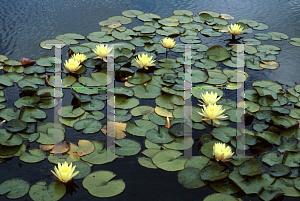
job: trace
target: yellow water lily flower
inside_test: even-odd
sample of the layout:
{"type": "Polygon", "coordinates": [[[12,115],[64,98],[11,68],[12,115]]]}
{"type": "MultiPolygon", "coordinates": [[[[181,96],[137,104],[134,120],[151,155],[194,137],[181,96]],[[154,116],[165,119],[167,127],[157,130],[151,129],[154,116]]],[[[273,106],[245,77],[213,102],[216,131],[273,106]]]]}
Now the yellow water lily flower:
{"type": "Polygon", "coordinates": [[[62,164],[61,165],[58,161],[58,169],[55,165],[54,169],[55,171],[54,173],[51,169],[51,171],[57,178],[60,181],[64,183],[67,183],[69,181],[79,173],[79,171],[73,173],[75,169],[76,165],[72,167],[72,162],[68,167],[68,163],[66,161],[62,164]]]}
{"type": "Polygon", "coordinates": [[[225,143],[215,143],[213,147],[213,154],[215,157],[217,161],[227,162],[231,160],[232,159],[228,159],[231,158],[234,153],[231,150],[230,146],[225,147],[225,143]]]}
{"type": "Polygon", "coordinates": [[[84,62],[87,58],[84,54],[78,53],[76,54],[74,54],[71,58],[76,60],[80,62],[80,63],[84,62]]]}
{"type": "Polygon", "coordinates": [[[101,45],[97,45],[95,49],[93,49],[93,52],[99,56],[93,58],[100,58],[104,60],[106,63],[107,61],[106,57],[111,56],[111,54],[112,48],[107,45],[99,44],[101,45]]]}
{"type": "MultiPolygon", "coordinates": [[[[200,97],[203,101],[205,105],[214,104],[222,97],[220,96],[219,98],[218,95],[219,94],[211,92],[210,95],[206,90],[206,93],[204,94],[202,93],[200,97]]],[[[199,104],[197,104],[200,106],[203,106],[199,104]]],[[[199,101],[201,102],[200,99],[199,101]]]]}
{"type": "Polygon", "coordinates": [[[67,62],[66,60],[64,65],[65,67],[65,69],[69,72],[74,73],[80,69],[81,67],[80,62],[77,60],[71,58],[71,60],[70,58],[67,62]]]}
{"type": "Polygon", "coordinates": [[[148,70],[148,66],[155,66],[154,62],[156,61],[151,59],[153,58],[153,56],[149,57],[148,56],[147,54],[141,54],[143,55],[138,55],[138,57],[133,59],[135,59],[135,61],[140,65],[135,66],[138,67],[143,67],[147,70],[148,70]]]}
{"type": "Polygon", "coordinates": [[[231,28],[227,27],[230,33],[229,34],[237,35],[242,34],[243,29],[240,25],[236,24],[233,25],[232,23],[230,27],[231,28]]]}
{"type": "Polygon", "coordinates": [[[163,47],[171,49],[176,46],[176,41],[174,39],[170,38],[165,38],[161,41],[160,41],[163,47]]]}
{"type": "Polygon", "coordinates": [[[204,109],[200,109],[202,110],[202,113],[198,112],[198,113],[206,118],[200,120],[212,120],[214,123],[219,124],[221,123],[216,119],[224,118],[228,117],[224,115],[220,115],[226,110],[224,109],[222,109],[222,105],[210,104],[208,106],[204,105],[203,106],[204,109]]]}

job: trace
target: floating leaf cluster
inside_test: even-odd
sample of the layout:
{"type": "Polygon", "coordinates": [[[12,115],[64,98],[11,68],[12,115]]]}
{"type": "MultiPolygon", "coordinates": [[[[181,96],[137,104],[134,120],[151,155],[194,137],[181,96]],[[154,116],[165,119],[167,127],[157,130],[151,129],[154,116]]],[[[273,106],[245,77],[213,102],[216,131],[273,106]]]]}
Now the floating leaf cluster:
{"type": "MultiPolygon", "coordinates": [[[[199,141],[199,156],[188,158],[181,157],[183,151],[192,147],[195,142],[195,138],[184,136],[185,77],[185,73],[192,74],[193,89],[191,98],[198,99],[205,93],[214,93],[221,98],[229,90],[238,90],[250,75],[237,69],[238,44],[224,47],[217,45],[210,47],[201,43],[201,37],[219,37],[228,31],[228,20],[233,20],[232,16],[212,11],[202,11],[195,15],[190,10],[175,10],[171,16],[163,18],[155,14],[134,10],[122,11],[123,16],[115,16],[100,22],[101,30],[86,35],[87,42],[80,43],[79,40],[86,40],[84,35],[73,33],[60,34],[53,39],[42,41],[39,47],[50,50],[54,47],[64,48],[69,43],[69,57],[77,64],[70,66],[70,61],[62,73],[73,73],[62,78],[62,87],[72,87],[74,98],[71,105],[63,106],[57,113],[63,128],[56,128],[55,122],[47,121],[39,123],[48,117],[44,109],[51,109],[57,106],[56,97],[64,98],[63,92],[55,88],[54,66],[57,58],[48,55],[37,58],[35,62],[31,60],[12,60],[0,54],[0,65],[5,73],[0,76],[0,117],[5,127],[0,129],[0,164],[10,158],[17,157],[25,163],[37,163],[46,159],[53,164],[66,163],[76,165],[74,172],[80,171],[73,179],[83,179],[82,185],[91,195],[102,198],[116,196],[125,190],[125,183],[122,179],[110,181],[117,175],[107,170],[91,172],[91,166],[112,162],[119,156],[132,156],[141,153],[147,157],[138,157],[138,163],[143,167],[168,171],[178,171],[178,182],[187,188],[198,188],[208,185],[218,193],[208,196],[203,200],[243,200],[229,195],[242,191],[247,194],[256,194],[263,200],[270,200],[280,195],[300,197],[300,181],[298,175],[300,152],[299,144],[300,94],[300,85],[288,88],[285,93],[280,83],[264,80],[253,82],[253,89],[248,89],[241,94],[247,101],[238,103],[230,99],[220,98],[217,103],[223,106],[225,118],[221,120],[209,134],[201,133],[199,141]],[[253,124],[253,132],[245,128],[245,151],[250,151],[255,158],[246,158],[234,159],[224,165],[213,160],[213,146],[217,143],[225,143],[232,147],[237,147],[236,135],[242,135],[238,130],[227,125],[244,121],[250,125],[255,119],[261,122],[253,124]],[[106,147],[103,141],[80,140],[75,144],[65,140],[66,125],[88,135],[96,133],[116,138],[116,147],[106,147]],[[112,79],[107,76],[107,57],[112,55],[111,50],[102,43],[114,44],[114,67],[116,80],[124,82],[124,86],[119,86],[110,91],[116,95],[108,98],[107,104],[106,90],[100,89],[112,83],[112,79]],[[6,108],[4,88],[14,86],[15,82],[21,88],[22,96],[14,102],[14,107],[6,108]],[[184,45],[173,45],[180,41],[184,44],[191,44],[191,72],[185,72],[186,57],[184,45]],[[107,105],[115,109],[115,119],[106,118],[107,124],[103,126],[100,121],[107,116],[102,111],[107,105]],[[141,105],[139,99],[151,99],[155,101],[156,107],[141,105]],[[132,18],[137,18],[141,24],[130,29],[124,26],[132,22],[132,18]],[[27,149],[30,142],[39,142],[39,149],[27,149]],[[144,139],[146,149],[141,152],[142,146],[133,136],[144,139]],[[183,55],[176,58],[161,55],[167,53],[166,47],[175,55],[183,55]],[[168,41],[160,42],[167,36],[172,41],[172,49],[168,41]],[[146,69],[131,70],[131,66],[140,66],[146,69]],[[141,118],[129,123],[132,116],[141,118]],[[114,137],[111,129],[114,124],[114,137]],[[91,68],[97,72],[90,72],[91,68]]],[[[244,36],[254,32],[254,38],[242,38],[246,44],[244,53],[245,67],[251,70],[276,69],[280,66],[275,60],[282,49],[274,45],[262,44],[264,40],[285,40],[289,38],[286,34],[277,32],[255,33],[269,28],[267,24],[247,19],[236,20],[236,25],[242,29],[244,36]]],[[[62,182],[52,181],[48,186],[44,180],[31,185],[19,177],[0,183],[0,196],[7,193],[7,198],[14,199],[19,198],[27,194],[34,200],[59,200],[66,194],[66,187],[62,182]]],[[[200,108],[192,106],[192,116],[188,117],[193,129],[205,130],[208,124],[202,120],[200,108]]],[[[290,45],[299,46],[300,38],[291,38],[290,45]]]]}

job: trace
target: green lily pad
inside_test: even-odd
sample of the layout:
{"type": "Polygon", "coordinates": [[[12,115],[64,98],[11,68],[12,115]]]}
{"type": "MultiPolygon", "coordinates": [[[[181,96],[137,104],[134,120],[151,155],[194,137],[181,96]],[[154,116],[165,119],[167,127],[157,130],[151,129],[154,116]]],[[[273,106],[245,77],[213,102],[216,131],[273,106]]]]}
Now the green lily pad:
{"type": "Polygon", "coordinates": [[[201,179],[199,174],[200,172],[200,170],[196,168],[192,167],[189,167],[182,170],[178,173],[178,179],[179,183],[183,185],[184,187],[192,189],[202,187],[206,185],[208,183],[202,180],[201,179]]]}
{"type": "Polygon", "coordinates": [[[180,30],[178,28],[174,27],[161,27],[161,29],[156,29],[156,33],[160,35],[167,36],[176,35],[180,34],[180,30]]]}
{"type": "Polygon", "coordinates": [[[15,199],[20,198],[27,194],[29,190],[30,186],[30,184],[26,181],[22,179],[18,178],[12,178],[14,179],[7,180],[1,183],[0,186],[0,195],[3,195],[9,192],[6,198],[11,199],[15,199]]]}
{"type": "Polygon", "coordinates": [[[116,95],[115,94],[115,99],[114,98],[112,95],[108,100],[108,104],[113,108],[126,109],[130,109],[136,107],[138,104],[139,106],[139,100],[135,98],[127,98],[126,96],[116,95]],[[111,103],[114,103],[114,104],[111,105],[111,103]],[[113,101],[115,100],[116,101],[115,102],[113,101]],[[114,106],[115,104],[115,108],[114,106]]]}
{"type": "Polygon", "coordinates": [[[192,16],[193,14],[193,12],[189,10],[182,9],[180,10],[175,10],[173,11],[174,15],[181,15],[192,16]]]}
{"type": "Polygon", "coordinates": [[[297,125],[300,123],[298,122],[292,118],[291,117],[281,116],[276,117],[271,116],[271,118],[274,124],[278,126],[282,127],[286,129],[297,125]]]}
{"type": "Polygon", "coordinates": [[[287,166],[282,164],[275,164],[270,167],[270,171],[269,174],[275,177],[279,177],[284,176],[290,173],[291,169],[290,171],[290,167],[287,166]]]}
{"type": "Polygon", "coordinates": [[[125,184],[122,179],[109,181],[117,175],[112,172],[108,171],[97,171],[90,174],[86,177],[85,178],[82,183],[83,187],[88,190],[90,194],[96,197],[106,198],[115,196],[123,192],[125,188],[125,184]],[[94,184],[97,183],[97,185],[94,184]]]}
{"type": "Polygon", "coordinates": [[[179,21],[173,18],[164,18],[159,20],[158,19],[158,23],[162,24],[162,25],[170,27],[179,25],[179,21]]]}
{"type": "Polygon", "coordinates": [[[18,132],[23,130],[27,128],[27,123],[21,120],[17,119],[13,119],[7,122],[7,126],[6,129],[11,132],[18,132]]]}
{"type": "Polygon", "coordinates": [[[22,106],[34,107],[36,106],[36,102],[40,101],[40,97],[39,96],[35,96],[35,95],[33,96],[25,96],[18,99],[14,102],[14,105],[18,108],[20,108],[22,106]]]}
{"type": "Polygon", "coordinates": [[[279,41],[283,39],[288,39],[289,38],[288,35],[284,34],[285,33],[275,32],[268,32],[267,34],[271,36],[272,38],[272,40],[279,40],[279,41]]]}
{"type": "Polygon", "coordinates": [[[65,34],[61,34],[55,37],[55,39],[61,40],[62,41],[67,44],[78,44],[79,42],[74,39],[78,39],[83,40],[86,38],[83,35],[75,33],[67,33],[65,34]]]}
{"type": "Polygon", "coordinates": [[[256,160],[249,160],[247,161],[240,166],[238,170],[241,175],[249,176],[253,176],[258,175],[263,173],[264,171],[262,164],[256,160]]]}
{"type": "Polygon", "coordinates": [[[203,29],[199,32],[203,35],[206,35],[211,37],[215,37],[220,36],[223,34],[219,32],[217,32],[212,29],[206,28],[208,29],[204,28],[206,29],[203,29]]]}
{"type": "Polygon", "coordinates": [[[216,12],[217,11],[203,10],[205,11],[201,11],[197,14],[201,15],[202,13],[206,13],[212,16],[213,17],[217,17],[221,16],[220,13],[216,12]]]}
{"type": "Polygon", "coordinates": [[[262,159],[262,161],[266,163],[271,166],[277,164],[281,164],[283,159],[283,155],[278,156],[277,152],[272,152],[265,154],[262,159]]]}
{"type": "Polygon", "coordinates": [[[212,194],[206,197],[205,197],[204,201],[238,201],[238,199],[232,196],[225,193],[214,193],[216,194],[212,194]]]}
{"type": "Polygon", "coordinates": [[[98,110],[98,111],[102,110],[105,106],[105,103],[101,100],[96,99],[92,99],[91,102],[81,103],[81,108],[82,108],[87,111],[94,111],[98,110]]]}
{"type": "Polygon", "coordinates": [[[147,84],[147,86],[141,85],[137,85],[132,88],[133,92],[134,90],[134,95],[139,98],[144,99],[151,99],[155,98],[160,95],[161,95],[161,89],[155,85],[147,84]]]}
{"type": "Polygon", "coordinates": [[[57,113],[59,115],[65,118],[73,118],[78,117],[84,113],[84,110],[80,107],[77,108],[73,110],[73,105],[67,105],[69,106],[64,106],[62,107],[62,111],[58,110],[57,113]]]}
{"type": "Polygon", "coordinates": [[[114,16],[107,19],[109,20],[113,20],[121,23],[122,24],[129,24],[133,21],[131,19],[123,16],[114,16]]]}
{"type": "Polygon", "coordinates": [[[21,61],[17,60],[8,60],[4,61],[5,66],[6,65],[15,66],[21,66],[22,65],[21,61]]]}
{"type": "Polygon", "coordinates": [[[165,95],[159,95],[155,100],[156,104],[160,107],[162,107],[168,109],[173,109],[173,104],[178,105],[184,105],[184,101],[182,97],[177,95],[163,94],[165,95]]]}
{"type": "Polygon", "coordinates": [[[183,36],[185,37],[180,37],[180,41],[187,44],[192,44],[201,43],[201,39],[197,36],[183,36]]]}
{"type": "Polygon", "coordinates": [[[231,56],[228,50],[220,46],[213,46],[206,51],[206,55],[208,55],[210,60],[217,61],[222,61],[231,57],[231,56]]]}
{"type": "Polygon", "coordinates": [[[258,34],[254,34],[254,36],[256,39],[263,40],[267,40],[271,39],[271,36],[269,34],[261,33],[256,33],[258,34]]]}
{"type": "Polygon", "coordinates": [[[168,143],[174,140],[176,138],[174,137],[173,136],[169,134],[168,129],[168,128],[163,127],[160,129],[160,133],[155,129],[148,130],[145,135],[147,138],[149,140],[154,143],[158,143],[160,144],[164,143],[168,143]]]}
{"type": "Polygon", "coordinates": [[[14,82],[17,82],[24,78],[25,77],[15,72],[8,72],[10,73],[6,73],[5,75],[0,75],[0,84],[2,84],[6,86],[13,86],[14,82]]]}
{"type": "Polygon", "coordinates": [[[197,16],[194,16],[193,19],[193,21],[201,23],[209,22],[213,22],[214,21],[213,16],[209,15],[211,14],[206,13],[202,13],[197,16]]]}
{"type": "Polygon", "coordinates": [[[258,51],[261,52],[265,52],[267,54],[279,54],[281,49],[279,47],[271,45],[258,45],[257,48],[258,51]]]}
{"type": "Polygon", "coordinates": [[[101,130],[102,126],[101,122],[98,121],[94,119],[85,119],[77,121],[74,125],[74,129],[76,130],[80,130],[84,129],[83,132],[83,133],[88,134],[95,133],[101,130]]]}
{"type": "Polygon", "coordinates": [[[40,136],[39,137],[36,141],[42,144],[55,144],[55,143],[63,141],[65,137],[64,132],[63,130],[54,128],[52,127],[53,128],[49,127],[45,132],[41,131],[39,131],[40,136]]]}
{"type": "Polygon", "coordinates": [[[172,142],[165,144],[163,144],[163,147],[170,149],[177,150],[183,150],[188,149],[192,147],[194,143],[194,141],[192,137],[186,137],[188,138],[182,137],[179,137],[175,138],[172,142]]]}
{"type": "Polygon", "coordinates": [[[168,171],[178,171],[184,169],[184,165],[188,158],[177,158],[183,154],[179,151],[173,150],[162,150],[154,155],[152,159],[154,165],[161,169],[168,171]]]}
{"type": "Polygon", "coordinates": [[[136,126],[133,123],[129,122],[127,123],[126,130],[129,133],[136,136],[141,136],[145,137],[146,136],[146,132],[152,129],[158,130],[158,126],[154,123],[150,121],[146,120],[135,120],[136,126]]]}
{"type": "Polygon", "coordinates": [[[296,46],[300,46],[300,38],[290,38],[291,41],[290,44],[296,46]]]}
{"type": "Polygon", "coordinates": [[[211,188],[212,188],[216,191],[222,193],[230,194],[234,194],[240,191],[240,188],[231,181],[232,180],[226,179],[225,181],[223,180],[218,180],[214,182],[210,182],[209,184],[211,188]]]}
{"type": "Polygon", "coordinates": [[[91,142],[93,143],[95,148],[93,152],[87,155],[81,157],[82,160],[92,164],[103,164],[111,162],[117,158],[118,156],[112,153],[110,148],[105,149],[104,146],[104,142],[102,141],[95,141],[91,142]],[[107,153],[108,152],[110,153],[107,153]],[[108,157],[109,156],[111,157],[108,157]]]}
{"type": "Polygon", "coordinates": [[[18,82],[18,86],[22,88],[27,87],[32,87],[36,89],[39,87],[36,85],[44,85],[45,83],[45,79],[38,78],[38,77],[31,76],[27,76],[25,77],[19,81],[18,82]]]}
{"type": "Polygon", "coordinates": [[[15,111],[14,107],[9,107],[11,108],[7,108],[0,110],[0,117],[8,121],[12,120],[13,119],[17,119],[19,118],[19,114],[20,112],[18,109],[15,113],[15,111]]]}
{"type": "Polygon", "coordinates": [[[270,27],[266,24],[260,22],[259,21],[258,26],[254,27],[252,27],[253,29],[258,30],[265,30],[269,28],[270,27]]]}
{"type": "Polygon", "coordinates": [[[65,44],[62,40],[53,39],[49,39],[51,40],[46,40],[41,42],[40,45],[40,47],[44,49],[48,49],[51,50],[52,48],[53,47],[62,48],[66,45],[65,44]]]}
{"type": "Polygon", "coordinates": [[[173,18],[178,20],[179,22],[179,23],[183,24],[192,22],[194,20],[192,18],[184,15],[174,15],[167,17],[169,18],[173,18]]]}
{"type": "Polygon", "coordinates": [[[137,15],[137,18],[142,21],[147,22],[153,22],[151,21],[156,20],[161,19],[161,17],[155,14],[149,13],[145,13],[143,14],[137,15]]]}
{"type": "Polygon", "coordinates": [[[41,57],[40,57],[36,60],[36,64],[40,66],[48,67],[52,67],[53,65],[54,63],[55,65],[55,59],[56,61],[55,57],[46,55],[41,57]]]}
{"type": "Polygon", "coordinates": [[[22,161],[28,163],[36,163],[41,161],[45,159],[46,155],[46,152],[41,149],[32,149],[28,151],[30,152],[29,153],[22,151],[19,158],[22,161]]]}
{"type": "Polygon", "coordinates": [[[140,25],[138,26],[133,27],[134,32],[135,31],[139,31],[141,33],[154,33],[156,30],[157,29],[151,26],[140,25]]]}
{"type": "Polygon", "coordinates": [[[125,17],[132,18],[137,17],[139,15],[144,14],[144,12],[137,10],[125,10],[127,11],[123,11],[122,13],[125,17]]]}
{"type": "Polygon", "coordinates": [[[251,27],[256,27],[260,24],[259,23],[253,20],[246,19],[242,19],[235,22],[238,23],[243,23],[251,27]]]}
{"type": "Polygon", "coordinates": [[[22,114],[20,115],[20,119],[23,121],[28,122],[26,123],[32,122],[36,122],[36,119],[45,119],[47,117],[46,113],[42,110],[32,108],[24,107],[22,114]]]}
{"type": "Polygon", "coordinates": [[[88,175],[89,175],[91,171],[91,167],[86,163],[81,161],[76,161],[71,164],[74,166],[76,165],[74,172],[80,171],[79,172],[75,177],[72,178],[75,179],[80,179],[84,178],[88,175]]]}
{"type": "Polygon", "coordinates": [[[224,84],[227,80],[228,79],[227,75],[224,74],[222,70],[216,69],[210,69],[206,71],[208,72],[208,78],[205,83],[210,84],[224,84]]]}
{"type": "Polygon", "coordinates": [[[40,182],[38,182],[32,186],[31,187],[29,191],[29,196],[35,201],[42,201],[40,200],[47,201],[55,201],[59,200],[65,195],[66,191],[66,187],[63,183],[56,181],[52,181],[47,187],[47,183],[44,181],[40,182]]]}
{"type": "Polygon", "coordinates": [[[132,76],[134,77],[128,78],[128,81],[129,83],[137,85],[138,84],[142,84],[148,82],[150,79],[151,81],[151,76],[150,75],[145,73],[135,72],[136,73],[132,76]]]}
{"type": "Polygon", "coordinates": [[[20,135],[16,134],[12,135],[12,133],[8,131],[7,131],[4,129],[0,129],[0,144],[6,146],[14,146],[21,145],[23,142],[22,137],[20,135]]]}
{"type": "Polygon", "coordinates": [[[213,181],[215,181],[220,180],[225,178],[230,174],[230,170],[228,169],[226,169],[226,171],[224,166],[216,165],[210,165],[208,166],[207,166],[203,169],[200,171],[200,175],[202,180],[213,181]]]}
{"type": "Polygon", "coordinates": [[[46,69],[45,71],[45,67],[37,66],[32,66],[25,68],[24,73],[26,74],[41,73],[45,73],[46,69]]]}
{"type": "MultiPolygon", "coordinates": [[[[118,146],[119,147],[115,147],[115,154],[123,156],[130,156],[135,155],[140,152],[141,148],[141,146],[139,142],[134,140],[128,139],[118,139],[120,140],[115,140],[115,142],[118,146]]],[[[112,151],[113,153],[113,150],[112,151]]]]}

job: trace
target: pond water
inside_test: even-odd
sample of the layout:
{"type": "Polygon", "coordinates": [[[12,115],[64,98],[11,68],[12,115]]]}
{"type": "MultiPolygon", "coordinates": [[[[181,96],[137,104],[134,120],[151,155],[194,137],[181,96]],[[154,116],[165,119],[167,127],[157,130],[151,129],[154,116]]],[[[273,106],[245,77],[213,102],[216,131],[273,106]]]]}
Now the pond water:
{"type": "MultiPolygon", "coordinates": [[[[46,50],[39,47],[40,42],[49,39],[54,39],[58,34],[71,33],[78,33],[86,37],[89,33],[102,30],[99,22],[108,19],[109,17],[122,15],[124,10],[138,10],[159,15],[163,18],[173,15],[173,10],[186,9],[196,14],[200,11],[209,10],[228,14],[236,18],[228,22],[232,23],[240,19],[249,19],[269,25],[269,29],[260,33],[279,32],[287,34],[289,38],[300,37],[300,1],[294,0],[246,0],[242,1],[213,0],[209,1],[201,0],[183,0],[179,1],[171,0],[154,0],[150,1],[142,0],[104,0],[100,1],[94,0],[68,0],[60,1],[41,0],[25,1],[9,0],[1,2],[0,47],[0,55],[4,55],[11,59],[19,60],[23,57],[33,59],[46,55],[54,55],[54,50],[46,50]]],[[[133,156],[125,157],[103,165],[93,165],[91,172],[102,170],[113,171],[117,176],[113,179],[123,179],[126,185],[125,190],[119,195],[101,200],[116,200],[121,201],[134,200],[156,200],[163,201],[172,200],[176,201],[187,200],[203,200],[206,196],[217,192],[207,186],[195,189],[189,189],[182,186],[178,181],[177,172],[169,172],[158,169],[149,169],[141,166],[137,161],[137,157],[144,156],[140,153],[133,156]]],[[[252,89],[252,82],[259,80],[266,80],[279,81],[284,84],[284,89],[300,83],[299,79],[300,73],[299,69],[300,57],[299,47],[291,46],[287,40],[279,41],[267,40],[262,44],[270,44],[280,47],[281,51],[276,60],[281,66],[275,70],[265,69],[261,71],[244,70],[250,75],[245,84],[245,89],[252,89]]],[[[20,159],[16,157],[0,165],[0,183],[12,178],[21,178],[27,181],[32,185],[40,181],[46,181],[48,185],[54,179],[50,170],[53,170],[54,165],[45,160],[39,163],[33,164],[22,163],[22,167],[18,166],[20,159]]],[[[94,134],[86,135],[71,128],[67,127],[65,134],[68,141],[76,144],[79,139],[91,140],[105,140],[102,134],[94,134]]],[[[100,199],[90,195],[82,185],[82,179],[74,181],[78,187],[72,195],[66,195],[60,200],[93,200],[100,199]]],[[[6,108],[13,107],[13,102],[19,98],[19,88],[15,83],[14,87],[8,87],[4,89],[6,100],[6,108]]],[[[208,37],[198,34],[204,44],[210,47],[214,45],[225,46],[224,39],[232,37],[224,33],[222,37],[208,37]]],[[[71,89],[64,89],[65,95],[62,102],[63,106],[70,105],[72,100],[71,89]]],[[[236,194],[232,196],[254,201],[261,200],[256,196],[247,196],[243,194],[236,194]]],[[[209,133],[209,130],[193,130],[193,138],[197,140],[202,133],[209,133]]],[[[224,98],[229,98],[235,101],[235,91],[226,90],[224,98]]],[[[193,148],[193,155],[196,156],[201,154],[197,147],[199,142],[195,141],[193,148]]],[[[53,121],[53,109],[48,109],[46,121],[53,121]]],[[[140,101],[140,105],[148,105],[155,107],[155,100],[147,101],[140,101]]],[[[137,19],[124,27],[131,28],[140,24],[137,19]]],[[[68,59],[66,46],[62,51],[62,60],[68,59]]],[[[127,134],[129,138],[137,140],[143,145],[141,138],[127,134]]],[[[30,143],[30,149],[38,149],[38,143],[30,143]]],[[[285,201],[299,200],[299,198],[283,197],[285,201]]],[[[254,33],[242,35],[246,38],[253,38],[254,33]]],[[[31,200],[28,194],[18,200],[31,200]]],[[[8,200],[4,194],[0,200],[8,200]]],[[[165,54],[161,54],[156,59],[163,58],[165,54]]],[[[115,82],[116,87],[124,84],[115,82]]],[[[197,106],[198,101],[194,101],[192,105],[197,106]]],[[[140,117],[129,120],[132,122],[140,117]]],[[[253,127],[246,126],[249,130],[253,127]]],[[[170,57],[175,54],[170,53],[170,57]]],[[[4,74],[1,69],[0,74],[4,74]]],[[[106,121],[102,120],[102,125],[106,121]]],[[[142,150],[146,149],[142,145],[142,150]]]]}

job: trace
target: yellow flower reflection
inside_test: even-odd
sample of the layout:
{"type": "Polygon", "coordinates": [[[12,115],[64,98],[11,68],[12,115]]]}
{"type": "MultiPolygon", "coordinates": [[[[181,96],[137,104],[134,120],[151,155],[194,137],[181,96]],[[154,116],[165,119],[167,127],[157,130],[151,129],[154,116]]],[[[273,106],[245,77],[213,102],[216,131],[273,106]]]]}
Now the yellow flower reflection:
{"type": "Polygon", "coordinates": [[[230,33],[229,34],[237,35],[242,34],[243,29],[240,25],[236,24],[233,25],[232,23],[230,27],[231,28],[227,27],[230,33]]]}
{"type": "Polygon", "coordinates": [[[203,105],[203,108],[205,109],[201,109],[202,113],[198,112],[198,113],[206,118],[200,120],[212,120],[214,123],[219,124],[221,123],[216,119],[226,118],[228,116],[222,115],[221,115],[225,110],[226,109],[222,109],[222,105],[211,104],[207,106],[205,105],[203,105]]]}
{"type": "Polygon", "coordinates": [[[54,169],[55,171],[54,173],[51,169],[51,171],[57,178],[60,181],[64,183],[67,183],[69,181],[79,173],[79,171],[73,173],[75,169],[76,165],[72,167],[72,162],[69,167],[68,164],[66,161],[62,164],[61,165],[58,161],[58,169],[55,165],[54,169]]]}
{"type": "Polygon", "coordinates": [[[66,60],[64,65],[66,70],[71,73],[75,73],[77,71],[81,68],[80,62],[77,60],[71,58],[71,60],[70,58],[67,62],[66,60]]]}
{"type": "Polygon", "coordinates": [[[225,147],[225,143],[215,143],[213,147],[213,154],[215,157],[217,161],[227,162],[231,160],[232,159],[228,159],[234,154],[231,150],[230,146],[225,147]]]}
{"type": "MultiPolygon", "coordinates": [[[[202,93],[200,97],[203,101],[205,105],[214,104],[222,97],[220,96],[219,98],[218,95],[219,94],[211,92],[210,95],[206,90],[206,93],[204,94],[202,93]]],[[[203,106],[199,104],[197,104],[200,106],[203,106]]],[[[200,99],[199,102],[201,102],[200,99]]]]}
{"type": "Polygon", "coordinates": [[[76,54],[74,54],[71,58],[76,60],[80,62],[80,63],[84,62],[87,58],[84,54],[78,53],[76,54]]]}
{"type": "Polygon", "coordinates": [[[104,60],[106,63],[107,61],[106,57],[111,56],[111,54],[112,48],[111,48],[106,45],[100,44],[101,45],[97,45],[95,49],[93,49],[93,52],[99,56],[93,58],[100,58],[104,60]]]}
{"type": "Polygon", "coordinates": [[[176,46],[176,41],[173,39],[169,38],[165,38],[161,41],[160,41],[163,47],[171,49],[176,46]]]}
{"type": "Polygon", "coordinates": [[[135,66],[138,67],[143,67],[147,70],[148,70],[148,66],[155,66],[154,62],[156,61],[152,59],[153,57],[154,56],[148,57],[148,55],[146,54],[141,54],[143,55],[138,55],[138,57],[133,59],[135,59],[135,61],[140,65],[135,66]]]}

